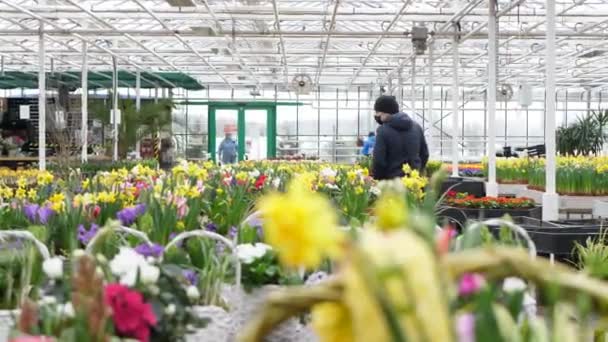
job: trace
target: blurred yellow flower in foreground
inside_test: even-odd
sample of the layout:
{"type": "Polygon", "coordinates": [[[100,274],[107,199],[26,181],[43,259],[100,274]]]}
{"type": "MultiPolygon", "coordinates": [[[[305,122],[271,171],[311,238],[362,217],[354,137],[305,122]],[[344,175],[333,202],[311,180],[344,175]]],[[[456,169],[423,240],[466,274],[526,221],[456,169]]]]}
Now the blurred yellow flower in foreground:
{"type": "Polygon", "coordinates": [[[430,246],[413,232],[406,230],[393,231],[388,233],[371,230],[363,230],[353,256],[343,268],[344,290],[343,303],[351,317],[353,341],[359,342],[380,341],[392,341],[394,336],[388,322],[387,314],[391,316],[406,341],[434,341],[449,342],[453,341],[451,325],[448,310],[447,299],[440,275],[440,267],[430,246]],[[387,304],[390,310],[381,307],[380,302],[387,304]]]}
{"type": "Polygon", "coordinates": [[[341,232],[337,226],[337,216],[329,201],[323,195],[315,193],[302,187],[302,183],[297,183],[300,185],[291,186],[287,194],[270,194],[260,199],[258,206],[264,219],[264,234],[266,241],[277,251],[279,259],[283,265],[290,267],[303,267],[313,268],[319,265],[325,256],[335,256],[338,251],[341,238],[341,232]]]}
{"type": "Polygon", "coordinates": [[[347,308],[343,304],[334,302],[328,302],[315,305],[312,309],[312,325],[314,330],[317,334],[322,342],[346,342],[353,341],[353,331],[350,314],[347,308]]]}
{"type": "Polygon", "coordinates": [[[384,230],[390,230],[405,227],[408,216],[408,212],[404,197],[396,192],[387,192],[389,193],[382,194],[375,204],[374,211],[377,218],[376,224],[379,229],[384,230]]]}

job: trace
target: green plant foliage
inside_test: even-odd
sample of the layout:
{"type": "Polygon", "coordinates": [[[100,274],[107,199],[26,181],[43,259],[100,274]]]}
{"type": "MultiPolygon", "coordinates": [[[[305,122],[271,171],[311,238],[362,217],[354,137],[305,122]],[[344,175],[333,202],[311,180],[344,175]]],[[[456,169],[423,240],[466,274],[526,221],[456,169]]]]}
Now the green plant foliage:
{"type": "MultiPolygon", "coordinates": [[[[172,111],[175,107],[174,102],[170,99],[163,99],[156,102],[144,102],[139,112],[136,109],[135,102],[129,99],[119,100],[118,107],[122,115],[118,133],[119,143],[119,153],[122,157],[126,156],[127,151],[134,148],[137,141],[144,137],[170,131],[172,120],[172,111]]],[[[89,111],[94,118],[98,119],[105,125],[110,125],[111,117],[112,102],[107,100],[101,100],[95,99],[89,101],[89,111]]]]}
{"type": "Polygon", "coordinates": [[[608,139],[605,129],[608,125],[608,110],[600,110],[578,119],[575,123],[565,126],[559,127],[557,131],[557,149],[560,154],[567,155],[596,155],[601,152],[603,145],[608,139]]]}

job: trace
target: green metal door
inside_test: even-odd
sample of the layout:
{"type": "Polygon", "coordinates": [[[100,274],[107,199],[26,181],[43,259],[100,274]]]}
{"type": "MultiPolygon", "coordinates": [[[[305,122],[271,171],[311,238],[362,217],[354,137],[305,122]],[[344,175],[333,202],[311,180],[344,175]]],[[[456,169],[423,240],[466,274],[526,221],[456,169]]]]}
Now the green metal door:
{"type": "Polygon", "coordinates": [[[258,159],[272,158],[276,156],[276,104],[266,102],[262,103],[257,102],[245,103],[223,102],[209,102],[208,128],[209,128],[209,152],[213,160],[217,160],[218,147],[226,133],[236,133],[236,138],[238,146],[238,160],[243,161],[247,154],[250,158],[254,156],[258,159]],[[261,151],[262,147],[265,151],[261,151]]]}

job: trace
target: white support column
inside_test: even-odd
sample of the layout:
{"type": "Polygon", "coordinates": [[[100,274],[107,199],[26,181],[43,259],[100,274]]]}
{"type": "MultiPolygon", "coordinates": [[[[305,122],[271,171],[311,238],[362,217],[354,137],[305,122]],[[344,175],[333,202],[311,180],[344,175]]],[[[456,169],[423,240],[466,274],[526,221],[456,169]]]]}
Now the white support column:
{"type": "Polygon", "coordinates": [[[404,103],[403,92],[403,72],[402,68],[399,68],[398,71],[397,83],[398,83],[396,86],[392,86],[392,82],[390,83],[392,88],[391,92],[395,94],[400,110],[403,110],[404,103]]]}
{"type": "Polygon", "coordinates": [[[87,42],[83,40],[82,45],[82,59],[83,57],[82,65],[81,88],[82,92],[81,97],[81,134],[82,152],[81,159],[82,163],[86,163],[88,158],[88,65],[87,42]]]}
{"type": "MultiPolygon", "coordinates": [[[[136,75],[136,109],[138,113],[141,109],[141,74],[139,70],[137,70],[136,75]]],[[[138,138],[136,141],[136,155],[137,159],[141,158],[140,152],[141,146],[141,140],[138,136],[138,138]]]]}
{"type": "Polygon", "coordinates": [[[546,188],[543,197],[543,220],[549,221],[559,219],[559,198],[556,192],[556,111],[555,94],[556,82],[555,78],[556,64],[556,36],[555,32],[556,28],[556,17],[555,12],[556,4],[556,0],[546,0],[546,58],[545,78],[546,99],[545,105],[546,111],[545,134],[546,156],[546,188]]]}
{"type": "Polygon", "coordinates": [[[411,99],[411,112],[412,110],[411,116],[414,121],[418,122],[418,118],[416,114],[416,100],[415,96],[416,92],[415,93],[416,81],[416,56],[414,55],[412,59],[412,64],[411,85],[411,89],[410,93],[411,99]]]}
{"type": "Polygon", "coordinates": [[[118,129],[118,119],[119,121],[118,112],[118,74],[116,57],[112,57],[113,61],[113,112],[113,161],[118,161],[118,136],[119,138],[118,129]]]}
{"type": "Polygon", "coordinates": [[[46,86],[45,63],[45,44],[44,25],[42,21],[40,21],[39,46],[39,79],[38,83],[39,89],[38,101],[39,113],[38,125],[39,133],[39,137],[38,141],[39,147],[39,170],[46,170],[46,86]]]}
{"type": "Polygon", "coordinates": [[[488,138],[487,144],[488,168],[488,181],[486,185],[486,192],[488,196],[498,196],[498,185],[496,179],[496,125],[495,127],[496,117],[497,71],[497,42],[496,0],[489,0],[488,31],[488,76],[487,99],[487,112],[488,138]]]}
{"type": "Polygon", "coordinates": [[[433,92],[434,90],[434,72],[433,57],[434,43],[435,42],[431,41],[428,47],[429,51],[429,55],[428,74],[429,72],[428,81],[428,106],[429,128],[427,138],[428,146],[431,157],[435,149],[435,140],[433,135],[434,125],[435,121],[433,108],[434,102],[433,92]]]}
{"type": "Polygon", "coordinates": [[[458,113],[459,115],[459,44],[458,37],[455,35],[453,43],[454,44],[453,51],[453,64],[452,69],[453,77],[451,94],[452,106],[452,177],[459,177],[459,150],[458,152],[459,135],[460,131],[458,113]]]}

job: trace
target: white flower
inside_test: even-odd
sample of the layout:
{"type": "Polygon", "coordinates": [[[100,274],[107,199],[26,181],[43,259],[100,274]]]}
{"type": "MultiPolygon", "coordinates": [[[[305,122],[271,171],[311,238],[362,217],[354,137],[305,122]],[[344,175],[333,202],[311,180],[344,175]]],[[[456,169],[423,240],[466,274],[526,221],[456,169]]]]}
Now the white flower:
{"type": "Polygon", "coordinates": [[[73,306],[71,302],[67,302],[67,303],[60,305],[57,306],[57,313],[58,313],[60,317],[69,318],[74,318],[75,316],[75,312],[73,306]]]}
{"type": "Polygon", "coordinates": [[[191,286],[188,287],[186,292],[189,299],[194,301],[195,300],[199,299],[200,295],[199,291],[197,287],[191,285],[191,286]]]}
{"type": "Polygon", "coordinates": [[[256,169],[252,170],[254,171],[249,172],[249,176],[252,178],[258,178],[260,176],[260,172],[256,169]]]}
{"type": "Polygon", "coordinates": [[[42,267],[47,276],[53,279],[57,279],[62,277],[63,273],[63,261],[58,257],[54,257],[44,261],[42,267]]]}
{"type": "Polygon", "coordinates": [[[52,296],[44,296],[37,302],[42,306],[47,305],[51,305],[56,303],[57,301],[56,297],[52,296]]]}
{"type": "Polygon", "coordinates": [[[136,271],[138,267],[142,264],[146,263],[145,258],[132,249],[125,247],[121,247],[118,254],[111,260],[110,264],[110,269],[114,275],[119,276],[132,272],[136,271]]]}
{"type": "Polygon", "coordinates": [[[278,189],[280,187],[281,183],[281,179],[277,177],[272,180],[272,186],[276,189],[278,189]]]}
{"type": "Polygon", "coordinates": [[[170,304],[165,308],[164,313],[169,316],[173,316],[175,314],[176,310],[176,306],[174,304],[170,304]]]}
{"type": "Polygon", "coordinates": [[[241,244],[236,247],[237,255],[240,261],[245,264],[250,264],[256,260],[264,256],[266,252],[272,249],[270,246],[262,243],[257,243],[255,244],[241,244]]]}
{"type": "Polygon", "coordinates": [[[320,176],[323,178],[328,179],[332,179],[336,177],[337,173],[336,171],[330,168],[324,168],[324,169],[320,171],[320,176]]]}
{"type": "Polygon", "coordinates": [[[160,274],[160,270],[156,266],[150,265],[144,257],[133,250],[133,249],[125,247],[121,247],[119,252],[110,262],[110,271],[116,276],[120,277],[120,283],[130,287],[135,286],[138,274],[142,283],[145,284],[152,284],[156,282],[160,274]]]}
{"type": "Polygon", "coordinates": [[[150,265],[141,265],[139,269],[140,271],[140,278],[143,284],[152,284],[156,283],[159,277],[160,273],[160,271],[158,267],[150,265]]]}
{"type": "Polygon", "coordinates": [[[85,255],[85,251],[81,249],[76,249],[72,252],[72,256],[75,258],[79,258],[85,255]]]}
{"type": "Polygon", "coordinates": [[[508,293],[518,292],[526,290],[527,286],[525,282],[521,279],[516,277],[509,277],[504,280],[503,285],[503,291],[507,292],[508,293]]]}
{"type": "Polygon", "coordinates": [[[376,186],[372,186],[370,189],[370,191],[373,195],[378,196],[381,194],[381,190],[377,187],[376,186]]]}

